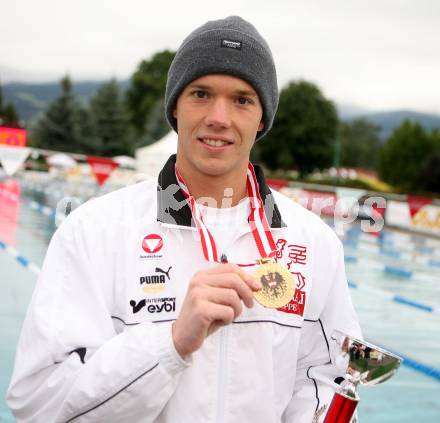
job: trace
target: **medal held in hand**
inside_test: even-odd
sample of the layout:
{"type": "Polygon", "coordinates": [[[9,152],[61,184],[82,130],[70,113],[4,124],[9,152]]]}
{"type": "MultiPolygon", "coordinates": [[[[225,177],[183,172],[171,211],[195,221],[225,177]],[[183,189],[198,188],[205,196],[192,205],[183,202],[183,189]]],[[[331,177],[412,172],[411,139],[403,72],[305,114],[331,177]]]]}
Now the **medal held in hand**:
{"type": "MultiPolygon", "coordinates": [[[[249,162],[247,174],[247,187],[250,206],[249,222],[252,234],[261,257],[257,262],[259,265],[254,275],[262,284],[262,289],[254,294],[254,298],[262,305],[269,308],[279,308],[285,306],[293,299],[295,291],[295,284],[293,280],[293,276],[286,267],[275,262],[272,258],[277,250],[264,209],[264,205],[259,192],[258,184],[253,166],[249,162]]],[[[184,196],[190,205],[193,217],[200,235],[200,238],[205,259],[212,262],[223,263],[227,262],[226,256],[222,254],[220,260],[215,241],[205,224],[195,200],[191,195],[185,182],[176,167],[176,177],[184,196]]]]}
{"type": "Polygon", "coordinates": [[[269,258],[266,258],[259,260],[260,265],[253,276],[262,284],[262,289],[254,293],[254,298],[262,305],[269,308],[279,308],[289,303],[294,296],[295,288],[292,275],[288,270],[288,269],[269,258]]]}

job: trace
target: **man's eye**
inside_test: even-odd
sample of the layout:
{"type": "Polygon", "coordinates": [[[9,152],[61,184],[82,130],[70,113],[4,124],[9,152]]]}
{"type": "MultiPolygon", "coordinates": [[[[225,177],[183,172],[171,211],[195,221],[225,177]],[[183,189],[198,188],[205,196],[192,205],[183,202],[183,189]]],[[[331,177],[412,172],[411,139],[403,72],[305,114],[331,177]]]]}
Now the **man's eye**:
{"type": "Polygon", "coordinates": [[[240,105],[245,105],[250,104],[252,103],[250,99],[246,97],[239,97],[238,96],[237,101],[240,105]]]}
{"type": "Polygon", "coordinates": [[[194,97],[201,99],[206,98],[207,94],[205,91],[199,90],[197,90],[193,92],[194,97]]]}

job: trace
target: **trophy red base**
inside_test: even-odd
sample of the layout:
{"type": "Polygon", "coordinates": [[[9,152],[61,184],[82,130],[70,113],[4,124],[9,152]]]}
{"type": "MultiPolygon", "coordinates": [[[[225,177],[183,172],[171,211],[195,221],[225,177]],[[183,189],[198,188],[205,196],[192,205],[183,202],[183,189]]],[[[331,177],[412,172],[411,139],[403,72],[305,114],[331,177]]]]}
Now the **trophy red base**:
{"type": "Polygon", "coordinates": [[[350,398],[340,393],[336,393],[333,398],[323,423],[349,423],[352,418],[356,408],[359,401],[358,399],[350,398]]]}

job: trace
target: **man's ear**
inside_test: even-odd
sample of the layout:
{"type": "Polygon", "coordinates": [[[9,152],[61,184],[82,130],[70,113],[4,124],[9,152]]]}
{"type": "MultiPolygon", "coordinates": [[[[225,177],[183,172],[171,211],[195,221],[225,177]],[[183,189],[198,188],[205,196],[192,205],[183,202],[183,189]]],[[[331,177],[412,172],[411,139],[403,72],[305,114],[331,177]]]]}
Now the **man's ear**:
{"type": "Polygon", "coordinates": [[[259,133],[262,129],[263,131],[264,126],[264,122],[262,119],[259,125],[257,133],[258,131],[259,133]]]}

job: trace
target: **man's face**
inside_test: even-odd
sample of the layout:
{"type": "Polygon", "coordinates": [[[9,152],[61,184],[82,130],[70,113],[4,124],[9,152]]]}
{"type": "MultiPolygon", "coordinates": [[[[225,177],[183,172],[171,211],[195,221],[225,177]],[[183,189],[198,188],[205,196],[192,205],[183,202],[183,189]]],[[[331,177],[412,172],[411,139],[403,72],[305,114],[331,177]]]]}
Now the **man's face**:
{"type": "Polygon", "coordinates": [[[240,177],[246,169],[251,149],[255,140],[257,132],[263,128],[262,116],[263,112],[257,93],[247,82],[233,76],[216,74],[201,77],[191,82],[184,90],[178,99],[173,116],[177,119],[178,137],[177,162],[180,170],[192,177],[203,176],[235,176],[240,177]]]}

